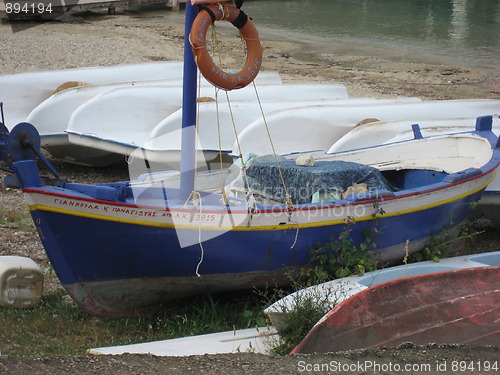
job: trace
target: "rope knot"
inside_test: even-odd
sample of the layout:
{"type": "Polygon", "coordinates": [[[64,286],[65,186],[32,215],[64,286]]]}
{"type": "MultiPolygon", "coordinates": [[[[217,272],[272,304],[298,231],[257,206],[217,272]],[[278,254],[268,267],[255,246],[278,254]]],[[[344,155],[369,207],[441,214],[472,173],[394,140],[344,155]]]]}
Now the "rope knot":
{"type": "Polygon", "coordinates": [[[294,205],[290,194],[286,194],[286,203],[288,211],[292,211],[296,210],[296,206],[294,205]]]}
{"type": "Polygon", "coordinates": [[[200,193],[194,190],[193,190],[188,197],[185,202],[183,208],[186,209],[190,200],[192,203],[194,207],[198,206],[200,202],[200,193]]]}

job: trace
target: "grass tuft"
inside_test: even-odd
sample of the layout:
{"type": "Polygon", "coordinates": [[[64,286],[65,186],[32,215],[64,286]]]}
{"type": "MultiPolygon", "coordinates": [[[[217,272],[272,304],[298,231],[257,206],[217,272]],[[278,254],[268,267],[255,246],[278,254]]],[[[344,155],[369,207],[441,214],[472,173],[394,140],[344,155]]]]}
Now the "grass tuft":
{"type": "Polygon", "coordinates": [[[34,356],[83,355],[89,348],[106,346],[123,345],[148,341],[162,340],[193,335],[253,327],[265,325],[265,319],[256,295],[252,293],[245,295],[222,295],[218,296],[204,295],[175,303],[154,314],[129,318],[111,319],[99,319],[88,314],[70,302],[65,291],[59,290],[43,297],[40,305],[32,309],[20,309],[0,308],[0,351],[2,355],[17,356],[34,356]]]}

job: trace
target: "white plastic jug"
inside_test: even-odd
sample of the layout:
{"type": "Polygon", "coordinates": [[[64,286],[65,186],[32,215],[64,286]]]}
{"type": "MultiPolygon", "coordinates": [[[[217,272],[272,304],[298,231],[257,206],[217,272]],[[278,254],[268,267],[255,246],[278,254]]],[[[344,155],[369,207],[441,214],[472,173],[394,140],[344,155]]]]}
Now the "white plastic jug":
{"type": "Polygon", "coordinates": [[[0,256],[0,307],[29,308],[37,306],[40,302],[42,296],[43,284],[43,273],[41,268],[30,258],[18,256],[0,256]]]}

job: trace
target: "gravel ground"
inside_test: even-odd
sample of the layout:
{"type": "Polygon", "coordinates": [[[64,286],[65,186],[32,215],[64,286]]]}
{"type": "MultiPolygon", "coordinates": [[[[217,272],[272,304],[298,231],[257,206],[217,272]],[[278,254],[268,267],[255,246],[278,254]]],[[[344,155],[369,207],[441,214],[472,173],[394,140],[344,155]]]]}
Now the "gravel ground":
{"type": "Polygon", "coordinates": [[[0,357],[0,373],[12,375],[98,375],[152,375],[167,374],[171,375],[200,374],[232,374],[236,375],[247,374],[253,375],[270,374],[397,374],[431,375],[450,374],[497,374],[493,367],[500,366],[500,354],[497,349],[462,346],[458,347],[431,345],[424,347],[416,347],[410,344],[403,344],[399,348],[356,351],[332,354],[296,355],[277,357],[254,354],[234,354],[181,357],[157,357],[145,355],[62,357],[41,358],[37,357],[17,358],[0,357]]]}
{"type": "MultiPolygon", "coordinates": [[[[105,375],[170,374],[198,373],[203,374],[303,374],[324,373],[389,374],[487,374],[498,373],[500,354],[498,349],[486,347],[452,346],[439,346],[415,347],[410,344],[394,348],[319,355],[274,357],[252,354],[198,356],[178,358],[162,358],[145,355],[58,357],[45,358],[33,357],[14,358],[0,355],[0,374],[18,375],[99,374],[105,375]],[[497,372],[487,366],[497,363],[497,372]]],[[[67,22],[30,23],[25,31],[13,33],[9,24],[0,24],[0,72],[4,74],[65,68],[182,59],[183,27],[175,16],[172,22],[133,15],[101,16],[90,15],[67,22]]],[[[345,84],[351,96],[376,97],[415,96],[426,99],[500,98],[500,80],[470,67],[447,66],[388,61],[380,57],[327,54],[318,49],[304,58],[304,50],[312,51],[310,46],[262,31],[261,35],[265,53],[264,70],[278,70],[285,82],[328,82],[345,84]]],[[[50,266],[30,219],[20,191],[0,187],[0,212],[3,216],[0,232],[0,255],[20,255],[30,257],[43,267],[46,274],[46,293],[61,286],[50,271],[50,266]]],[[[64,164],[54,161],[61,174],[73,180],[91,182],[127,179],[127,168],[93,170],[64,164]]],[[[487,232],[477,240],[477,246],[490,250],[500,250],[500,232],[482,223],[487,232]]]]}

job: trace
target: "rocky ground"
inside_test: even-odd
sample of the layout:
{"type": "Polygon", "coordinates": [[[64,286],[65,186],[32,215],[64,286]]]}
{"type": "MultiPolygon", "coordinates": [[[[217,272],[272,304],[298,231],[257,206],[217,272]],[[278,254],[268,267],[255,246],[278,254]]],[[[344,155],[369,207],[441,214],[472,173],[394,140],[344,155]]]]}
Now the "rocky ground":
{"type": "MultiPolygon", "coordinates": [[[[38,374],[97,374],[108,375],[120,373],[124,375],[149,374],[184,374],[189,373],[212,374],[301,374],[323,373],[390,374],[487,374],[498,373],[500,354],[497,349],[462,346],[439,346],[415,347],[411,345],[404,345],[397,348],[371,350],[321,355],[272,357],[253,354],[195,356],[183,358],[164,358],[149,356],[93,356],[44,358],[34,357],[14,358],[0,355],[0,374],[19,375],[38,374]]],[[[183,27],[176,19],[171,22],[159,21],[153,17],[140,17],[136,14],[112,16],[99,16],[89,15],[66,22],[31,24],[24,31],[14,32],[9,24],[0,24],[0,73],[4,74],[75,67],[171,60],[181,60],[183,27]]],[[[265,54],[263,69],[278,71],[285,82],[328,82],[345,84],[353,97],[381,97],[414,96],[427,99],[500,98],[500,84],[498,78],[468,67],[435,65],[392,61],[380,57],[326,53],[300,42],[276,37],[271,33],[261,33],[265,54]]],[[[46,291],[61,287],[50,271],[50,266],[29,218],[25,204],[19,191],[0,187],[0,209],[3,216],[0,222],[0,255],[28,255],[44,268],[47,276],[46,291]]],[[[67,165],[54,161],[57,167],[68,179],[92,182],[122,179],[128,177],[126,168],[95,170],[67,165]]],[[[475,243],[488,251],[500,249],[500,233],[483,222],[481,226],[487,232],[475,243]]],[[[229,43],[228,54],[233,53],[229,43]]]]}

